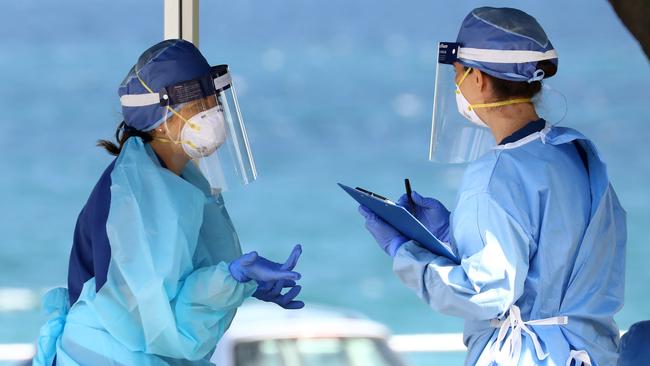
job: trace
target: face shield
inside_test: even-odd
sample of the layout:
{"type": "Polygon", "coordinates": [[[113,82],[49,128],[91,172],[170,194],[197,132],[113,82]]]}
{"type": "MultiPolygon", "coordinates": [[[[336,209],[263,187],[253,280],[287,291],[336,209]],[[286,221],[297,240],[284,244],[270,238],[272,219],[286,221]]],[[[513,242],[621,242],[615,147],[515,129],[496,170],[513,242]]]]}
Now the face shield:
{"type": "Polygon", "coordinates": [[[145,106],[157,103],[164,106],[161,127],[165,129],[165,136],[156,140],[177,144],[182,147],[184,153],[190,160],[182,174],[192,175],[196,171],[204,178],[206,187],[215,196],[237,184],[247,185],[256,179],[257,174],[244,123],[242,119],[233,83],[227,65],[211,67],[210,74],[195,80],[191,80],[162,88],[159,93],[125,95],[121,97],[122,104],[128,106],[145,106]]]}
{"type": "MultiPolygon", "coordinates": [[[[456,73],[453,64],[457,59],[458,45],[453,43],[440,43],[436,68],[436,77],[434,89],[434,97],[429,159],[436,162],[445,163],[464,163],[473,161],[496,145],[494,138],[489,128],[476,122],[472,122],[466,104],[457,100],[462,97],[456,84],[456,73]]],[[[467,75],[461,75],[460,79],[467,75]]]]}
{"type": "MultiPolygon", "coordinates": [[[[535,68],[539,61],[557,60],[557,54],[554,49],[544,51],[478,49],[463,47],[458,43],[439,42],[435,87],[429,159],[437,162],[448,163],[464,163],[474,161],[497,144],[489,128],[476,112],[479,108],[494,108],[521,103],[539,103],[540,96],[533,98],[512,98],[488,103],[470,104],[461,91],[461,85],[472,70],[477,69],[499,79],[522,82],[533,82],[540,81],[546,77],[543,70],[535,68]],[[528,74],[522,75],[504,70],[515,69],[526,67],[528,74]],[[492,69],[485,67],[490,64],[492,69]],[[497,67],[502,71],[496,72],[497,67]]],[[[543,87],[544,107],[536,112],[549,123],[559,122],[556,111],[563,109],[555,107],[566,103],[556,98],[547,98],[549,88],[543,87]]]]}

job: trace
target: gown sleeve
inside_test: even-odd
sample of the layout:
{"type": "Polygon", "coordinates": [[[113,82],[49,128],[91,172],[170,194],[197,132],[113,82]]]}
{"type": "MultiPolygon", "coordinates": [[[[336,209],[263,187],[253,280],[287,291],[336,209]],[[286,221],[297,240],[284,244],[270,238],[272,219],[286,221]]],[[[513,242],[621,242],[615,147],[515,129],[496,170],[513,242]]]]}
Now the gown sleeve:
{"type": "Polygon", "coordinates": [[[414,242],[408,242],[399,249],[394,259],[393,269],[402,282],[435,310],[451,315],[476,320],[487,320],[501,316],[521,296],[528,271],[530,253],[533,243],[531,235],[487,193],[483,192],[466,197],[459,203],[454,212],[452,226],[454,243],[461,258],[459,266],[443,256],[436,255],[414,242]]]}
{"type": "MultiPolygon", "coordinates": [[[[139,165],[139,171],[132,170],[124,163],[125,167],[114,169],[110,211],[106,227],[111,249],[111,259],[106,282],[90,303],[101,324],[112,337],[133,351],[186,360],[198,360],[203,358],[214,348],[232,320],[237,307],[256,290],[256,282],[239,283],[231,276],[225,261],[195,269],[193,259],[203,218],[204,196],[188,184],[175,186],[168,182],[179,177],[157,174],[139,165]]],[[[218,242],[210,244],[219,246],[218,242]]]]}

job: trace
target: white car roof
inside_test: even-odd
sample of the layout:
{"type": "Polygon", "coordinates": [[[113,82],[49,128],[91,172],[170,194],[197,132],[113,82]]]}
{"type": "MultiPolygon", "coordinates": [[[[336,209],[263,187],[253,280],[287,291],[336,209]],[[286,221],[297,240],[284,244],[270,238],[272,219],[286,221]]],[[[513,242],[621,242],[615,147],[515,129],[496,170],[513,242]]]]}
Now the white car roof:
{"type": "Polygon", "coordinates": [[[370,320],[358,313],[309,304],[304,309],[296,310],[285,310],[274,304],[262,303],[249,303],[240,307],[230,327],[219,342],[211,360],[215,365],[226,366],[235,366],[235,357],[234,350],[236,345],[243,342],[251,342],[276,339],[339,338],[372,338],[387,342],[389,335],[388,329],[379,323],[370,320]]]}
{"type": "Polygon", "coordinates": [[[303,309],[297,310],[285,310],[273,304],[256,303],[242,306],[239,310],[230,328],[223,338],[228,338],[232,341],[249,341],[269,339],[302,338],[347,337],[363,337],[388,339],[389,333],[388,329],[379,323],[370,320],[358,313],[320,306],[308,305],[303,309]]]}

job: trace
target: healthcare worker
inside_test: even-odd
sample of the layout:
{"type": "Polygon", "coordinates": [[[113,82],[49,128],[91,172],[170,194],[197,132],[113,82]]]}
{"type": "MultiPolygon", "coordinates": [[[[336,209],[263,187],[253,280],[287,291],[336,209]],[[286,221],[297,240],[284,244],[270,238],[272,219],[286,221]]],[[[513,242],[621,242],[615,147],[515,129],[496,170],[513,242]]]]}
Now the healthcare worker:
{"type": "Polygon", "coordinates": [[[294,299],[302,289],[295,283],[301,275],[293,270],[302,250],[298,244],[284,264],[275,263],[253,252],[242,255],[237,235],[221,196],[231,172],[238,174],[237,180],[245,184],[256,178],[255,168],[228,68],[224,65],[211,67],[193,44],[183,40],[165,40],[146,50],[118,88],[124,119],[117,132],[118,144],[100,141],[116,158],[103,173],[78,218],[69,264],[68,287],[51,290],[44,298],[44,308],[57,314],[41,328],[34,365],[209,365],[209,358],[217,343],[232,321],[238,306],[250,296],[291,309],[301,308],[304,304],[294,299]]]}
{"type": "MultiPolygon", "coordinates": [[[[393,269],[402,282],[435,310],[465,319],[464,343],[469,347],[465,365],[616,365],[619,330],[613,318],[623,305],[626,232],[626,216],[608,179],[606,167],[592,142],[574,129],[557,127],[540,117],[533,101],[542,88],[542,81],[556,73],[559,58],[543,29],[533,17],[517,9],[482,7],[474,10],[463,20],[456,42],[440,44],[438,70],[435,92],[431,158],[438,161],[460,162],[474,159],[465,172],[452,214],[439,201],[413,193],[415,216],[438,238],[452,245],[457,261],[436,255],[403,235],[364,207],[359,208],[366,219],[366,226],[381,246],[393,259],[393,269]]],[[[408,207],[408,198],[404,195],[398,203],[408,207]]]]}

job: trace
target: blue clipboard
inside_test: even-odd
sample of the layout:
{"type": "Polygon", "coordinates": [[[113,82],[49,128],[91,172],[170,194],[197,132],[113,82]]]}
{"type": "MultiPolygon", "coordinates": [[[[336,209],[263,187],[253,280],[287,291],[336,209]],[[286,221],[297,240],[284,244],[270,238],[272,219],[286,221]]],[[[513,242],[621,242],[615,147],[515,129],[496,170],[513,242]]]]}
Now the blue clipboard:
{"type": "Polygon", "coordinates": [[[429,230],[406,209],[389,200],[376,197],[351,187],[338,183],[338,185],[360,204],[366,207],[387,222],[401,233],[408,238],[417,242],[435,254],[446,257],[458,264],[461,263],[454,254],[450,246],[436,238],[429,230]]]}

